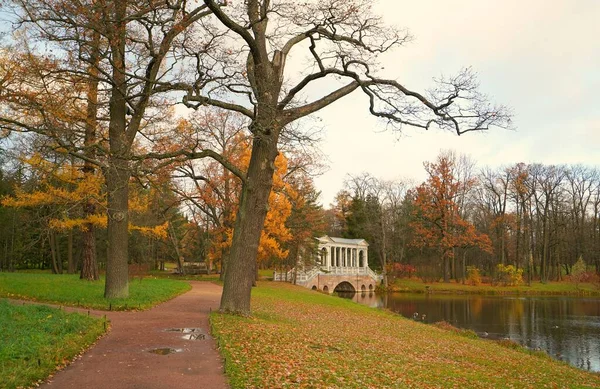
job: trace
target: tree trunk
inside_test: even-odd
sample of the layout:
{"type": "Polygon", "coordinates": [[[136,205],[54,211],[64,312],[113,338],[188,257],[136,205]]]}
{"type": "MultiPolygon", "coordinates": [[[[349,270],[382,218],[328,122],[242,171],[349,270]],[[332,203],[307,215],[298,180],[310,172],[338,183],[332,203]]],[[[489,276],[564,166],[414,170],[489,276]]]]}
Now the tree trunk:
{"type": "MultiPolygon", "coordinates": [[[[59,274],[57,255],[56,250],[55,241],[55,237],[54,233],[51,229],[48,233],[49,237],[49,241],[51,254],[51,258],[52,270],[53,274],[59,274]]],[[[43,245],[42,243],[42,247],[43,249],[43,245]]]]}
{"type": "Polygon", "coordinates": [[[67,254],[68,260],[68,273],[71,274],[75,274],[77,269],[76,267],[75,259],[73,253],[73,231],[71,228],[68,232],[67,254]]]}
{"type": "MultiPolygon", "coordinates": [[[[98,98],[98,69],[97,69],[99,58],[99,33],[93,33],[92,56],[92,65],[88,71],[89,81],[88,79],[86,122],[84,144],[86,148],[85,153],[88,158],[93,159],[96,157],[94,145],[96,140],[98,98]]],[[[95,226],[91,223],[86,223],[82,230],[82,263],[80,275],[80,279],[92,281],[98,280],[99,276],[96,253],[95,226]]],[[[95,214],[96,210],[95,204],[88,199],[83,205],[83,217],[87,218],[95,214]]],[[[89,179],[95,174],[95,166],[89,161],[85,161],[83,169],[84,179],[89,179]]]]}
{"type": "MultiPolygon", "coordinates": [[[[168,232],[169,237],[172,244],[174,248],[177,258],[177,262],[178,270],[179,274],[183,275],[185,274],[184,263],[184,259],[181,253],[179,245],[179,241],[177,237],[173,226],[171,222],[168,222],[169,227],[168,232]]],[[[166,214],[162,216],[166,218],[166,214]]]]}
{"type": "Polygon", "coordinates": [[[108,226],[107,230],[108,248],[106,271],[105,298],[127,298],[129,293],[128,285],[128,186],[130,176],[127,160],[116,158],[111,158],[111,166],[109,167],[106,181],[108,193],[108,226]]]}
{"type": "Polygon", "coordinates": [[[449,281],[450,267],[450,262],[447,253],[443,253],[443,279],[445,283],[448,283],[449,281]]]}
{"type": "Polygon", "coordinates": [[[541,282],[544,283],[548,282],[549,250],[548,252],[549,244],[549,236],[547,221],[547,216],[545,216],[543,223],[543,238],[541,258],[541,282]]]}
{"type": "Polygon", "coordinates": [[[63,274],[63,263],[61,254],[60,249],[60,237],[53,233],[54,237],[54,242],[56,253],[57,268],[59,274],[63,274]]]}
{"type": "Polygon", "coordinates": [[[220,281],[224,281],[228,262],[229,260],[229,251],[226,247],[222,250],[221,257],[221,269],[220,273],[219,278],[220,281]]]}
{"type": "Polygon", "coordinates": [[[250,314],[250,297],[257,257],[257,250],[267,211],[268,198],[272,187],[273,175],[275,169],[274,162],[278,153],[277,148],[278,131],[274,129],[268,134],[257,133],[254,138],[251,157],[245,182],[242,187],[242,192],[236,219],[229,259],[226,268],[224,285],[220,307],[221,311],[246,315],[250,314]]]}
{"type": "Polygon", "coordinates": [[[107,169],[105,173],[107,189],[108,224],[107,229],[108,244],[105,291],[105,298],[127,298],[129,294],[128,285],[128,187],[131,171],[128,160],[131,145],[133,141],[133,136],[128,137],[126,116],[127,112],[127,103],[125,97],[128,93],[127,88],[125,57],[126,29],[126,17],[127,1],[115,2],[114,31],[112,35],[111,47],[113,64],[112,69],[112,76],[113,82],[109,104],[109,138],[110,152],[107,169]]]}
{"type": "Polygon", "coordinates": [[[91,223],[88,223],[86,229],[82,231],[82,265],[80,275],[80,279],[92,281],[98,280],[99,278],[98,268],[96,258],[95,229],[91,223]]]}

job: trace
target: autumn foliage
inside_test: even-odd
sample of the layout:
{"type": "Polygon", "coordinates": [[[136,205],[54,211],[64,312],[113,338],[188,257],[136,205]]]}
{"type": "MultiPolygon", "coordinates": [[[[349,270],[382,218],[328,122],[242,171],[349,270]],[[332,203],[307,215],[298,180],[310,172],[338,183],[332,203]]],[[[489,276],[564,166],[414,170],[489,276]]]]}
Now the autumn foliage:
{"type": "MultiPolygon", "coordinates": [[[[203,179],[196,181],[194,190],[184,195],[205,213],[212,215],[213,226],[210,230],[210,247],[208,253],[209,262],[217,263],[226,257],[231,246],[241,187],[241,181],[216,161],[211,161],[204,164],[201,169],[203,179]]],[[[272,259],[282,260],[289,254],[284,245],[293,237],[285,224],[291,213],[292,206],[289,198],[295,196],[295,191],[284,179],[288,169],[287,157],[280,153],[275,162],[276,169],[273,179],[273,188],[269,196],[268,211],[260,239],[257,259],[259,263],[272,259]]],[[[227,146],[223,153],[233,165],[243,171],[247,169],[250,158],[250,141],[241,134],[237,134],[227,146]]]]}
{"type": "Polygon", "coordinates": [[[457,200],[459,193],[464,188],[474,185],[474,182],[462,182],[456,179],[453,171],[454,163],[453,157],[441,154],[435,163],[425,163],[425,168],[428,174],[428,180],[416,188],[414,204],[414,220],[411,224],[414,231],[412,246],[419,248],[432,248],[436,250],[443,264],[444,281],[449,281],[449,262],[454,259],[454,249],[476,247],[487,252],[492,252],[491,241],[487,235],[478,232],[473,224],[461,217],[457,200]]]}

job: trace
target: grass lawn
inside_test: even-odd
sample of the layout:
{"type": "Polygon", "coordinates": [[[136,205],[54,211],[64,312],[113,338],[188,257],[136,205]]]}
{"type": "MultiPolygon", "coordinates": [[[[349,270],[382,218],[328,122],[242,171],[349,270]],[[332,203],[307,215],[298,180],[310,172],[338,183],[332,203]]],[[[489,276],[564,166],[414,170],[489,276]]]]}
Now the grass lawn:
{"type": "Polygon", "coordinates": [[[18,273],[0,273],[0,297],[31,300],[69,306],[74,306],[105,310],[128,310],[147,309],[159,303],[170,299],[189,290],[189,284],[180,281],[165,279],[144,278],[143,280],[135,279],[129,282],[130,297],[126,299],[114,299],[108,300],[103,297],[104,291],[104,279],[94,282],[80,280],[78,275],[65,275],[18,273]]]}
{"type": "Polygon", "coordinates": [[[105,326],[102,319],[74,313],[67,313],[58,309],[45,306],[29,305],[21,306],[12,304],[0,298],[0,388],[8,388],[29,387],[39,380],[43,380],[56,370],[58,366],[62,366],[96,341],[105,331],[105,326]]]}
{"type": "Polygon", "coordinates": [[[271,388],[294,387],[321,388],[474,387],[490,388],[521,387],[600,387],[600,376],[579,370],[564,363],[524,351],[504,347],[494,342],[466,337],[459,333],[412,321],[386,311],[368,308],[350,301],[282,283],[264,282],[252,290],[253,318],[212,313],[211,326],[225,360],[226,372],[233,388],[271,388]]]}
{"type": "Polygon", "coordinates": [[[410,279],[398,279],[390,286],[389,291],[420,293],[426,292],[428,286],[430,292],[449,293],[459,293],[482,294],[496,295],[509,294],[553,295],[600,295],[600,289],[592,284],[586,283],[582,283],[577,287],[574,283],[566,282],[550,282],[543,284],[538,281],[533,282],[531,286],[524,285],[516,286],[494,286],[487,284],[483,284],[479,286],[464,285],[461,283],[452,282],[446,283],[441,282],[425,283],[417,279],[412,278],[410,279]]]}

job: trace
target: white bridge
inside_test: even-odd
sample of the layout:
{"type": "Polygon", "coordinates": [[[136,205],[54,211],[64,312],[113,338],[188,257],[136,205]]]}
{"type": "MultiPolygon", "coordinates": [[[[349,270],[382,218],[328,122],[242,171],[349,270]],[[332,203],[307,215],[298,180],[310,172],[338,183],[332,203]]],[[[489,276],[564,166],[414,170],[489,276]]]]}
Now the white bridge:
{"type": "Polygon", "coordinates": [[[325,236],[318,239],[319,243],[319,254],[314,267],[293,269],[287,272],[274,272],[274,281],[292,282],[310,289],[323,291],[327,293],[340,292],[346,292],[373,291],[379,281],[383,278],[368,267],[368,243],[363,239],[349,239],[325,236]]]}

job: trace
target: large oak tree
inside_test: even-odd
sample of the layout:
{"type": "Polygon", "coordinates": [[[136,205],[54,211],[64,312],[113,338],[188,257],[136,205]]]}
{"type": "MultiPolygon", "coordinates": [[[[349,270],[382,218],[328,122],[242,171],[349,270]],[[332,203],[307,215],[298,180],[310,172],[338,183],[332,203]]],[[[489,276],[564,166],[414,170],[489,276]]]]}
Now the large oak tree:
{"type": "Polygon", "coordinates": [[[454,77],[438,79],[436,86],[427,93],[415,92],[399,81],[378,75],[375,68],[378,56],[401,45],[411,39],[407,32],[384,25],[380,17],[372,12],[372,2],[361,0],[290,1],[250,0],[225,6],[213,0],[203,0],[211,11],[213,24],[204,23],[204,35],[225,36],[223,52],[228,56],[220,61],[222,77],[187,90],[184,102],[190,106],[210,105],[238,112],[248,117],[251,123],[249,128],[253,136],[252,153],[248,170],[245,175],[221,303],[221,311],[245,314],[250,313],[250,295],[259,239],[267,210],[268,197],[271,189],[275,161],[282,132],[290,123],[314,114],[356,91],[367,96],[369,112],[398,128],[407,126],[427,129],[435,127],[453,131],[459,134],[507,125],[509,116],[504,107],[491,105],[478,91],[475,78],[468,68],[454,77]]]}

